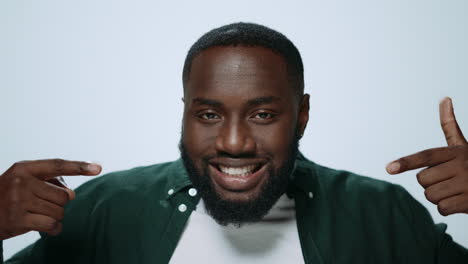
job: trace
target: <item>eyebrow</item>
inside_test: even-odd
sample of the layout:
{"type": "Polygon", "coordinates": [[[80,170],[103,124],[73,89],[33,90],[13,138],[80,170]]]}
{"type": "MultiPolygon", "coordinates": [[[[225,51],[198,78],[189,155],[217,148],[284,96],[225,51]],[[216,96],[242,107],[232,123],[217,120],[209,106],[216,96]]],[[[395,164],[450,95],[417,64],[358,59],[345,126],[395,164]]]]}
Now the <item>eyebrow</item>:
{"type": "MultiPolygon", "coordinates": [[[[265,96],[263,97],[259,97],[248,100],[246,104],[250,107],[259,105],[272,103],[277,101],[281,101],[282,100],[278,97],[272,96],[265,96]]],[[[210,99],[198,97],[192,100],[193,103],[201,105],[206,105],[214,107],[220,108],[224,105],[221,101],[210,99]]]]}
{"type": "Polygon", "coordinates": [[[248,100],[247,103],[248,106],[256,106],[264,104],[267,104],[279,101],[281,101],[282,100],[278,97],[272,96],[267,96],[263,97],[259,97],[252,99],[248,100]]]}
{"type": "Polygon", "coordinates": [[[223,104],[219,101],[211,99],[204,98],[198,97],[196,98],[195,98],[191,101],[195,104],[204,105],[206,105],[219,108],[222,107],[223,104]]]}

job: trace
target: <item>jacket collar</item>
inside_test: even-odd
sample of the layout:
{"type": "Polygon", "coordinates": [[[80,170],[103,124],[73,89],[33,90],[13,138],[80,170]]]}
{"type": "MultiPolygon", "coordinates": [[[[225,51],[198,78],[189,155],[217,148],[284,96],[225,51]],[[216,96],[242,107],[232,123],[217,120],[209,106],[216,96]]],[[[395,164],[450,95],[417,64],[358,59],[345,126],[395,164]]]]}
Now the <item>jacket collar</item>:
{"type": "Polygon", "coordinates": [[[188,175],[188,173],[183,163],[182,158],[179,158],[171,164],[170,168],[170,176],[167,181],[165,188],[166,192],[165,196],[166,200],[173,196],[175,194],[189,187],[193,186],[193,185],[188,175]]]}
{"type": "Polygon", "coordinates": [[[318,176],[317,178],[317,173],[316,169],[317,165],[313,162],[309,160],[300,152],[299,152],[296,159],[295,166],[294,170],[291,176],[290,188],[289,186],[288,191],[293,193],[287,193],[294,197],[295,189],[310,196],[314,193],[317,186],[318,176]]]}

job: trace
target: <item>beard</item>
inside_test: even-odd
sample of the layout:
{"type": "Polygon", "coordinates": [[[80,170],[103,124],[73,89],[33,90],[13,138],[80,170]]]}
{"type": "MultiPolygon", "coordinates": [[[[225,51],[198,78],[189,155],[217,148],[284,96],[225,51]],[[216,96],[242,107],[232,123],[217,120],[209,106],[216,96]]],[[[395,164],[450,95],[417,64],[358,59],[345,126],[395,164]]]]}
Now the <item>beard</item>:
{"type": "MultiPolygon", "coordinates": [[[[290,177],[294,169],[299,146],[299,141],[300,137],[296,131],[294,138],[289,146],[286,160],[276,169],[272,167],[271,163],[267,165],[267,178],[263,184],[257,197],[244,201],[227,200],[222,198],[216,191],[212,180],[208,172],[208,162],[213,156],[202,158],[202,167],[199,171],[194,162],[189,156],[181,138],[179,148],[184,165],[193,184],[204,201],[207,213],[219,224],[225,226],[231,224],[238,227],[244,224],[257,222],[263,219],[263,218],[273,206],[282,194],[286,192],[290,181],[290,177]]],[[[228,155],[223,154],[224,158],[228,155]]]]}

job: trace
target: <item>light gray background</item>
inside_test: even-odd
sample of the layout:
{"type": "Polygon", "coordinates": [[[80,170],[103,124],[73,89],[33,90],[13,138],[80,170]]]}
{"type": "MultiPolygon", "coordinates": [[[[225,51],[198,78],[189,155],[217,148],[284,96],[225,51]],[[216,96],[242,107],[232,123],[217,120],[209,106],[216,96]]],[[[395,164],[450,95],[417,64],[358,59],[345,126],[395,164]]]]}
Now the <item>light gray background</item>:
{"type": "MultiPolygon", "coordinates": [[[[448,223],[448,232],[461,244],[468,247],[468,215],[439,216],[434,205],[424,200],[423,189],[416,183],[415,171],[395,176],[387,175],[384,168],[388,161],[425,149],[446,145],[438,120],[438,100],[447,95],[453,98],[458,119],[462,129],[468,134],[468,1],[393,0],[389,1],[362,0],[348,1],[166,1],[36,1],[0,0],[0,171],[5,171],[14,161],[59,157],[67,159],[98,161],[106,172],[177,159],[182,111],[181,72],[186,51],[201,34],[213,28],[230,22],[249,21],[265,24],[286,34],[298,47],[302,54],[305,66],[306,92],[311,94],[310,121],[300,148],[308,157],[321,164],[351,171],[401,184],[429,209],[436,221],[448,223]]],[[[36,233],[31,233],[4,241],[5,258],[38,238],[36,233]]],[[[67,177],[69,184],[74,188],[91,178],[85,177],[67,177]]]]}

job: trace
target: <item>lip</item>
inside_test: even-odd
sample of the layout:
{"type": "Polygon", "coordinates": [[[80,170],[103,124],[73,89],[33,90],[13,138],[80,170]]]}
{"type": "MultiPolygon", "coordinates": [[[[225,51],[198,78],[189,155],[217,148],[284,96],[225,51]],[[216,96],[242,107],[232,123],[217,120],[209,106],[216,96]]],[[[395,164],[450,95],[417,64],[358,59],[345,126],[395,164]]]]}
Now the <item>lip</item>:
{"type": "Polygon", "coordinates": [[[221,165],[227,167],[241,167],[253,165],[258,165],[263,166],[263,165],[268,162],[264,159],[234,159],[228,158],[230,159],[220,158],[213,158],[208,162],[212,165],[218,166],[221,165]]]}
{"type": "Polygon", "coordinates": [[[224,189],[231,192],[243,192],[248,191],[255,188],[264,177],[266,170],[266,163],[264,162],[258,163],[260,162],[247,162],[214,162],[209,164],[209,168],[213,176],[213,180],[215,184],[224,189]],[[235,176],[224,173],[217,168],[217,165],[221,165],[231,167],[239,167],[253,165],[258,165],[261,167],[253,173],[246,176],[235,176]]]}

